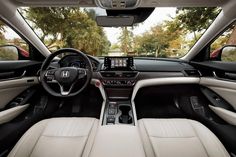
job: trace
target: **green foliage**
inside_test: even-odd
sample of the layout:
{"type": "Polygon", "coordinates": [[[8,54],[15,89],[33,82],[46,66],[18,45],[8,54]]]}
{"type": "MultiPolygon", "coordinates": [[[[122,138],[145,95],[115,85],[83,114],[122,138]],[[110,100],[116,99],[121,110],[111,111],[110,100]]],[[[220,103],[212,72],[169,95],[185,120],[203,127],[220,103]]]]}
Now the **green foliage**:
{"type": "Polygon", "coordinates": [[[211,52],[215,52],[214,51],[219,49],[226,45],[236,45],[236,27],[234,23],[232,26],[227,29],[229,30],[227,30],[214,41],[211,45],[211,52]]]}
{"type": "Polygon", "coordinates": [[[205,7],[201,7],[197,8],[178,8],[177,10],[177,14],[176,19],[179,20],[179,24],[181,28],[185,29],[191,32],[199,32],[203,30],[208,28],[218,14],[219,12],[219,8],[214,7],[210,7],[204,8],[205,7]]]}
{"type": "Polygon", "coordinates": [[[110,48],[110,50],[115,50],[120,49],[120,46],[117,44],[112,44],[110,48]]]}
{"type": "Polygon", "coordinates": [[[132,28],[122,27],[121,30],[121,34],[119,38],[120,46],[120,50],[123,52],[125,52],[125,54],[129,54],[127,53],[132,51],[133,37],[133,35],[132,28]]]}
{"type": "Polygon", "coordinates": [[[220,10],[219,8],[178,8],[176,11],[176,16],[170,20],[166,21],[162,24],[157,25],[148,31],[143,34],[139,36],[134,37],[134,48],[138,55],[146,56],[165,57],[179,57],[184,55],[190,47],[192,47],[195,43],[200,37],[204,30],[208,28],[208,27],[213,21],[218,14],[220,10]],[[189,39],[191,35],[194,39],[189,39]]]}
{"type": "Polygon", "coordinates": [[[142,56],[147,56],[164,57],[171,56],[175,48],[176,49],[180,49],[181,47],[182,36],[183,32],[173,27],[175,21],[168,21],[164,23],[165,24],[155,26],[149,31],[140,36],[135,37],[135,44],[134,48],[137,53],[142,56]]]}
{"type": "Polygon", "coordinates": [[[102,28],[98,27],[94,20],[95,16],[95,12],[92,10],[82,10],[78,8],[60,7],[45,7],[43,8],[27,8],[22,11],[28,21],[33,24],[33,28],[41,34],[40,37],[43,42],[47,44],[48,47],[52,49],[52,48],[56,49],[64,47],[71,47],[79,49],[84,52],[93,55],[99,55],[109,50],[110,44],[102,28]]]}
{"type": "Polygon", "coordinates": [[[209,27],[210,23],[211,24],[218,14],[220,10],[219,8],[213,7],[202,7],[190,8],[186,7],[184,8],[178,8],[176,12],[177,14],[176,18],[175,18],[178,22],[178,26],[181,28],[194,34],[194,41],[197,41],[199,38],[196,33],[199,32],[201,32],[209,27]]]}

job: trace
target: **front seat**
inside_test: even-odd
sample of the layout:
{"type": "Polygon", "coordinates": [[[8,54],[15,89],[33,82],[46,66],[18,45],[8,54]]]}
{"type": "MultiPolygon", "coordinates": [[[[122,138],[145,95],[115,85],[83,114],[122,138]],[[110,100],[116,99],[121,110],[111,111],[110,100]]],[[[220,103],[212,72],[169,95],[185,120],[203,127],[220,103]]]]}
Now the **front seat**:
{"type": "Polygon", "coordinates": [[[90,149],[92,146],[92,142],[94,137],[96,133],[96,130],[98,126],[98,120],[94,118],[53,118],[51,119],[43,120],[36,124],[27,131],[18,142],[8,156],[11,157],[80,157],[84,154],[89,153],[90,149]]]}
{"type": "Polygon", "coordinates": [[[213,133],[203,125],[196,121],[185,119],[142,119],[137,123],[139,123],[140,131],[144,145],[145,152],[147,157],[230,157],[223,145],[213,133]]]}

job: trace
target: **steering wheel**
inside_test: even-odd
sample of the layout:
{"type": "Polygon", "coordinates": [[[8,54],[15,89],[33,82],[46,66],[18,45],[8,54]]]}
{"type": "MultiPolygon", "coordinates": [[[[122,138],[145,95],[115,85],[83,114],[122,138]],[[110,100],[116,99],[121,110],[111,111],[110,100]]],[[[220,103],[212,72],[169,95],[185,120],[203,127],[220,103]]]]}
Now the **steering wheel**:
{"type": "Polygon", "coordinates": [[[89,59],[85,54],[78,50],[70,48],[64,48],[59,50],[58,50],[47,57],[43,64],[42,63],[40,74],[40,80],[45,90],[52,95],[58,97],[69,97],[74,96],[78,94],[84,90],[86,86],[90,83],[92,75],[92,67],[91,63],[89,59]],[[86,68],[66,67],[57,68],[49,69],[50,65],[50,64],[55,57],[64,53],[68,53],[78,55],[85,62],[86,66],[86,68]],[[50,86],[50,84],[58,84],[61,92],[53,90],[50,86]],[[84,80],[86,79],[86,81],[83,81],[85,83],[80,87],[76,86],[77,83],[83,79],[84,80]],[[77,87],[76,89],[74,88],[77,87]]]}

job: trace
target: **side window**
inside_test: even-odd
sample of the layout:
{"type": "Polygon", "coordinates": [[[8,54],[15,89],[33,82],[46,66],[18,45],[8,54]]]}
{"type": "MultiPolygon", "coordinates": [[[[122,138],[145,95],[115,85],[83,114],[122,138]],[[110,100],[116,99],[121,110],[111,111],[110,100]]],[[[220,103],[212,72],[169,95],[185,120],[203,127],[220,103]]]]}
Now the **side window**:
{"type": "Polygon", "coordinates": [[[25,60],[29,59],[29,47],[27,43],[13,30],[2,21],[0,19],[0,61],[4,61],[19,60],[25,60]]]}
{"type": "Polygon", "coordinates": [[[224,32],[211,44],[211,51],[210,58],[212,59],[219,58],[217,59],[226,62],[236,62],[236,22],[233,24],[224,32]]]}

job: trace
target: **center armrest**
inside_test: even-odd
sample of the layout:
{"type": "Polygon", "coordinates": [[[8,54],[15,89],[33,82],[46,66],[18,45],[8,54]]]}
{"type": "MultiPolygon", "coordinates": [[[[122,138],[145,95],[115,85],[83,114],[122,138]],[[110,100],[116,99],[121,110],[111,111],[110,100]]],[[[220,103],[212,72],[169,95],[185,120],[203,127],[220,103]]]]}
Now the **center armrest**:
{"type": "Polygon", "coordinates": [[[138,157],[145,157],[145,153],[143,147],[138,128],[136,126],[124,125],[104,125],[106,126],[102,126],[98,129],[90,155],[90,157],[133,157],[131,156],[138,157]]]}

